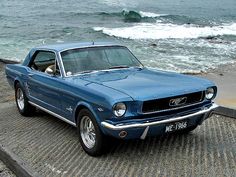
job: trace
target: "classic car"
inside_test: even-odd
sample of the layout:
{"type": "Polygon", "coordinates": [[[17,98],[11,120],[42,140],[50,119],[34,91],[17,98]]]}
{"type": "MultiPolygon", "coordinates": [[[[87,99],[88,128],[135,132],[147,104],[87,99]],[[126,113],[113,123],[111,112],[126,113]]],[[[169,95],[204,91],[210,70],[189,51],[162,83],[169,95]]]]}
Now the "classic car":
{"type": "Polygon", "coordinates": [[[137,138],[144,139],[148,136],[156,136],[162,134],[176,132],[186,133],[193,130],[211,115],[217,106],[213,101],[216,95],[217,87],[211,81],[193,76],[164,71],[145,67],[130,51],[127,47],[117,44],[105,42],[90,43],[75,43],[48,45],[34,48],[29,52],[24,61],[20,64],[8,64],[5,71],[8,82],[14,88],[16,104],[19,111],[23,116],[29,116],[33,114],[36,108],[40,109],[72,125],[77,127],[79,140],[82,147],[89,155],[96,156],[101,155],[104,151],[108,137],[113,137],[121,139],[133,139],[137,138]]]}

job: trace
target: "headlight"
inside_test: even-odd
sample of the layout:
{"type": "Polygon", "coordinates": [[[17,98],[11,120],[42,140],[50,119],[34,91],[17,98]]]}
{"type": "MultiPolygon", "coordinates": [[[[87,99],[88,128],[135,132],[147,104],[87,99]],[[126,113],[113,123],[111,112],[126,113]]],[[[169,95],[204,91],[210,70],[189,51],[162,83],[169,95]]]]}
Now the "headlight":
{"type": "Polygon", "coordinates": [[[114,112],[115,116],[120,117],[124,115],[126,111],[126,105],[123,103],[116,103],[113,107],[113,114],[114,112]]]}
{"type": "Polygon", "coordinates": [[[207,98],[209,100],[214,98],[215,94],[215,90],[211,87],[209,89],[208,87],[205,93],[206,100],[207,98]]]}

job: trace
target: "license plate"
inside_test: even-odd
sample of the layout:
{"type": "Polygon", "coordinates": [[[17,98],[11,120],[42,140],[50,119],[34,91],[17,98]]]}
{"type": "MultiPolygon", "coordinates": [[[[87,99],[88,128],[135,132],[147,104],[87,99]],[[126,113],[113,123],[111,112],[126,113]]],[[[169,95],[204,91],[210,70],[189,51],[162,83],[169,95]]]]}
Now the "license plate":
{"type": "Polygon", "coordinates": [[[187,128],[188,124],[187,121],[182,121],[180,122],[176,122],[169,124],[165,127],[165,131],[166,133],[171,132],[178,131],[176,130],[181,130],[187,128]]]}

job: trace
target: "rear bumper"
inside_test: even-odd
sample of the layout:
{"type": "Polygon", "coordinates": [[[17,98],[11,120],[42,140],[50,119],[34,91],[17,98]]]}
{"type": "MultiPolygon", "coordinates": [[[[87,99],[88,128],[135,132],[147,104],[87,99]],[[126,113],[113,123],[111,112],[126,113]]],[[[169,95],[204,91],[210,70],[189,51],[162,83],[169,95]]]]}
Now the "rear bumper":
{"type": "Polygon", "coordinates": [[[173,117],[168,119],[163,120],[159,120],[150,122],[151,121],[147,120],[140,122],[137,123],[137,122],[124,123],[120,124],[121,123],[115,124],[114,124],[105,121],[101,122],[101,125],[110,132],[115,131],[113,132],[128,130],[133,129],[131,130],[138,129],[145,129],[143,132],[141,137],[142,139],[146,137],[145,132],[147,134],[149,127],[155,127],[164,125],[172,122],[181,121],[186,119],[195,118],[202,119],[199,121],[197,121],[198,123],[199,124],[206,119],[211,116],[212,112],[218,107],[218,105],[213,103],[211,106],[203,108],[202,110],[189,114],[182,116],[173,117]]]}

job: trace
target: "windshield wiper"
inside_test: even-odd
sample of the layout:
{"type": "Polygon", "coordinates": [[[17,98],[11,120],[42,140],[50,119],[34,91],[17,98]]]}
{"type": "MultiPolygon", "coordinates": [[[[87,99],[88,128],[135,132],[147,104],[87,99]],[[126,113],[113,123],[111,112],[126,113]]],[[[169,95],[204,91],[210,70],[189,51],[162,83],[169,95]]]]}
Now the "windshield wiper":
{"type": "Polygon", "coordinates": [[[129,66],[125,65],[120,65],[116,66],[113,66],[108,69],[114,69],[125,68],[129,68],[129,66]]]}
{"type": "Polygon", "coordinates": [[[141,70],[145,67],[141,66],[132,66],[134,67],[130,67],[133,68],[141,70]]]}

